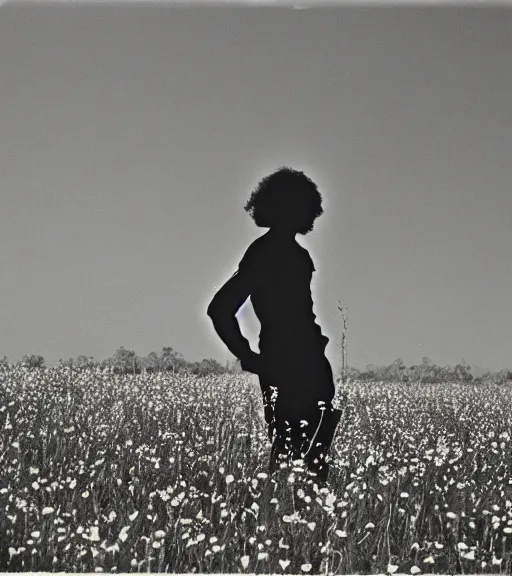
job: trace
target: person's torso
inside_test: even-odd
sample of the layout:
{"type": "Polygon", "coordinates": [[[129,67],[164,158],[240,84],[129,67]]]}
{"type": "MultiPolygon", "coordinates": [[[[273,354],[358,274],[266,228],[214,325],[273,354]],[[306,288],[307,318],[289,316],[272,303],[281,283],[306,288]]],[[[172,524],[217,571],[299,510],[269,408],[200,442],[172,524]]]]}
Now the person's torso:
{"type": "Polygon", "coordinates": [[[282,352],[323,353],[328,342],[328,338],[322,334],[320,326],[315,322],[316,317],[313,311],[313,304],[311,290],[311,282],[314,266],[308,252],[295,241],[283,243],[276,242],[269,238],[262,237],[260,247],[265,266],[256,286],[251,294],[251,300],[254,311],[261,325],[259,345],[261,354],[269,355],[276,351],[276,347],[282,352]]]}

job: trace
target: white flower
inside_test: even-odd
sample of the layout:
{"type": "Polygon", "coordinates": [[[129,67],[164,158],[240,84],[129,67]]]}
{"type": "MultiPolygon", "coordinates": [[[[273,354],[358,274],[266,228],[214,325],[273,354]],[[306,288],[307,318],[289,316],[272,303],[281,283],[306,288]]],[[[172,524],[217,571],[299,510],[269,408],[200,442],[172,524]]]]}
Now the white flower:
{"type": "Polygon", "coordinates": [[[375,464],[375,461],[373,455],[369,455],[366,460],[365,463],[366,467],[367,467],[371,464],[375,464]]]}
{"type": "Polygon", "coordinates": [[[410,570],[411,574],[417,574],[422,571],[420,569],[416,566],[412,566],[410,570]]]}
{"type": "Polygon", "coordinates": [[[365,529],[372,529],[376,526],[372,523],[370,522],[365,525],[365,529]]]}
{"type": "Polygon", "coordinates": [[[461,542],[460,541],[457,545],[458,549],[461,550],[467,550],[468,548],[468,547],[465,543],[461,542]]]}
{"type": "Polygon", "coordinates": [[[106,551],[109,552],[119,552],[120,549],[118,544],[117,543],[117,542],[112,545],[107,547],[106,546],[106,551]]]}
{"type": "Polygon", "coordinates": [[[92,541],[98,541],[100,540],[99,533],[99,528],[96,526],[92,526],[94,527],[90,527],[90,535],[89,539],[92,541]]]}
{"type": "Polygon", "coordinates": [[[39,488],[39,483],[38,485],[37,481],[35,481],[32,483],[32,487],[36,490],[40,489],[39,488]]]}
{"type": "Polygon", "coordinates": [[[134,511],[133,513],[129,515],[129,517],[130,521],[131,521],[135,520],[139,513],[138,511],[134,511]]]}
{"type": "Polygon", "coordinates": [[[391,574],[393,574],[398,568],[398,566],[396,565],[388,564],[387,568],[387,572],[391,574]]]}
{"type": "Polygon", "coordinates": [[[126,541],[128,534],[127,534],[129,530],[129,526],[126,526],[121,529],[121,530],[118,537],[122,542],[126,541]]]}
{"type": "Polygon", "coordinates": [[[157,530],[155,533],[155,537],[158,538],[164,538],[166,534],[165,531],[161,530],[157,530]]]}
{"type": "Polygon", "coordinates": [[[279,548],[288,549],[289,549],[289,545],[284,544],[282,536],[278,544],[279,548]]]}
{"type": "Polygon", "coordinates": [[[433,564],[435,561],[433,557],[431,555],[423,560],[424,563],[433,564]]]}
{"type": "Polygon", "coordinates": [[[348,536],[347,535],[346,531],[337,529],[335,532],[337,536],[344,538],[348,536]]]}
{"type": "Polygon", "coordinates": [[[457,518],[457,515],[455,513],[451,512],[447,512],[446,515],[448,518],[453,519],[457,518]]]}
{"type": "Polygon", "coordinates": [[[312,566],[312,565],[308,563],[306,564],[301,565],[301,570],[304,572],[309,572],[311,570],[312,566]]]}
{"type": "Polygon", "coordinates": [[[309,522],[307,525],[310,530],[313,531],[314,531],[316,527],[316,523],[314,522],[309,522]]]}
{"type": "Polygon", "coordinates": [[[234,479],[233,475],[229,474],[228,476],[227,474],[225,481],[226,479],[226,484],[229,484],[233,482],[234,480],[234,479]]]}
{"type": "Polygon", "coordinates": [[[86,497],[87,499],[90,494],[88,490],[84,491],[81,495],[83,498],[85,499],[86,497]]]}
{"type": "Polygon", "coordinates": [[[462,557],[468,560],[475,560],[475,554],[474,550],[469,551],[471,552],[463,553],[465,552],[461,553],[461,555],[462,557]]]}
{"type": "Polygon", "coordinates": [[[44,507],[42,510],[42,514],[45,515],[50,514],[54,512],[54,508],[52,507],[44,507]]]}
{"type": "Polygon", "coordinates": [[[288,560],[281,560],[280,558],[279,563],[284,571],[290,563],[290,561],[288,560]]]}
{"type": "Polygon", "coordinates": [[[269,557],[267,552],[261,552],[259,553],[258,554],[258,560],[263,560],[269,557]]]}
{"type": "Polygon", "coordinates": [[[31,531],[31,536],[34,538],[39,538],[40,536],[40,531],[33,531],[32,533],[31,531]]]}
{"type": "Polygon", "coordinates": [[[328,494],[325,500],[325,502],[326,506],[331,507],[335,501],[336,500],[336,496],[334,494],[330,493],[331,494],[328,494]]]}
{"type": "Polygon", "coordinates": [[[249,556],[245,555],[243,556],[242,556],[240,560],[242,565],[244,569],[246,569],[249,563],[249,556]]]}

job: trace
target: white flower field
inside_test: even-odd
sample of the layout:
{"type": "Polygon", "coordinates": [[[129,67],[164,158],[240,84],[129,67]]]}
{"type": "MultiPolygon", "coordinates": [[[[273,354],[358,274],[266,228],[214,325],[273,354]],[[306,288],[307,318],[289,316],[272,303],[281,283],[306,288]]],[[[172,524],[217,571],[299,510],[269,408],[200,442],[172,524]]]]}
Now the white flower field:
{"type": "Polygon", "coordinates": [[[512,390],[506,386],[463,384],[348,384],[338,393],[343,415],[333,444],[329,488],[308,485],[300,460],[281,470],[276,484],[267,477],[270,446],[262,417],[259,385],[251,375],[199,376],[162,373],[122,376],[101,368],[77,371],[67,367],[35,369],[12,365],[0,367],[0,572],[31,571],[226,573],[329,574],[510,574],[512,570],[512,390]]]}

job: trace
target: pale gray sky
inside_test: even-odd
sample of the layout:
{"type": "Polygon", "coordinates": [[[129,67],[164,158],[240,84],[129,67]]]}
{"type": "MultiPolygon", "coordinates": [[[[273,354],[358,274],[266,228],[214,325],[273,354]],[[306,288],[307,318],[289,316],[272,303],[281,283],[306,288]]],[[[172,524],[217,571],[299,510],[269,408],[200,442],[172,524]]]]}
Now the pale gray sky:
{"type": "MultiPolygon", "coordinates": [[[[316,180],[323,194],[325,212],[310,235],[297,237],[314,259],[313,295],[318,322],[331,341],[326,351],[335,369],[339,364],[337,298],[349,306],[348,356],[350,364],[389,363],[399,356],[409,365],[427,355],[442,365],[462,360],[494,369],[512,365],[512,314],[508,296],[512,282],[512,8],[332,8],[301,10],[268,7],[46,6],[5,5],[0,8],[0,354],[14,361],[26,353],[41,353],[49,363],[80,354],[106,358],[122,345],[143,354],[169,344],[192,360],[212,356],[223,362],[231,356],[216,335],[204,311],[215,290],[232,275],[246,247],[267,229],[257,229],[242,207],[259,179],[284,163],[303,170],[316,180]]],[[[238,317],[256,352],[258,324],[248,304],[238,317]]]]}

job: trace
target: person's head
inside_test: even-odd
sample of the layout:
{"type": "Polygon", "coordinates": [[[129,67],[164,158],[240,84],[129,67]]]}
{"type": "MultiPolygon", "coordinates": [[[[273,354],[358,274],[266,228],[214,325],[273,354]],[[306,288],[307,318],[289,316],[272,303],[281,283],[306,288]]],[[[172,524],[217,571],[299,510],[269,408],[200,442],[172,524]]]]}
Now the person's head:
{"type": "Polygon", "coordinates": [[[324,212],[321,206],[322,197],[315,183],[302,172],[285,166],[262,179],[252,193],[244,208],[250,215],[258,227],[266,227],[291,231],[301,234],[306,234],[312,230],[315,219],[324,212]]]}

